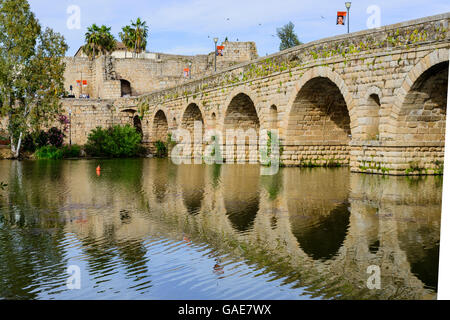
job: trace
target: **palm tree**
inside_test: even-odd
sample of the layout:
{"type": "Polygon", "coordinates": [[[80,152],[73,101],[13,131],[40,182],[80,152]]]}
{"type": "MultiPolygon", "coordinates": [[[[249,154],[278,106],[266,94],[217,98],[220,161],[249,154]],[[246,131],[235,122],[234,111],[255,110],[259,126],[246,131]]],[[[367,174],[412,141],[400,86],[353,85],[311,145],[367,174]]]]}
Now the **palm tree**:
{"type": "Polygon", "coordinates": [[[111,53],[116,47],[116,41],[114,37],[111,33],[111,27],[107,27],[104,25],[102,25],[99,30],[99,37],[100,39],[99,44],[99,48],[101,52],[105,55],[111,53]]]}
{"type": "Polygon", "coordinates": [[[136,22],[131,21],[131,26],[133,27],[134,31],[134,48],[135,54],[140,52],[145,51],[147,44],[147,40],[149,28],[146,22],[141,20],[140,18],[137,18],[136,22]]]}
{"type": "MultiPolygon", "coordinates": [[[[128,26],[123,27],[122,30],[119,34],[120,39],[127,49],[127,51],[129,50],[131,51],[134,47],[135,40],[134,38],[135,32],[134,34],[134,29],[127,25],[128,26]]],[[[125,53],[125,58],[126,56],[126,51],[125,53]]]]}
{"type": "Polygon", "coordinates": [[[88,30],[85,35],[85,44],[83,48],[83,52],[88,55],[88,57],[95,59],[96,55],[99,53],[104,54],[111,53],[115,49],[116,43],[114,36],[110,33],[111,28],[104,25],[100,27],[95,24],[87,28],[88,30]]]}
{"type": "Polygon", "coordinates": [[[93,26],[88,27],[88,30],[85,35],[85,44],[83,48],[83,52],[88,55],[88,57],[95,59],[96,55],[98,51],[98,47],[100,39],[99,36],[99,32],[100,28],[95,24],[91,25],[93,26]]]}

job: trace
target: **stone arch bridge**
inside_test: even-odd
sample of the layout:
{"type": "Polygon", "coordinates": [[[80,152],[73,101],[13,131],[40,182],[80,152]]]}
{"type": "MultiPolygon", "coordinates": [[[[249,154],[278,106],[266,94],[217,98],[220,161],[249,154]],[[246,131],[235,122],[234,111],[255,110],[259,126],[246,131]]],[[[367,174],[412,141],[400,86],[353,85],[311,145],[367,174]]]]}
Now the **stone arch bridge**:
{"type": "MultiPolygon", "coordinates": [[[[144,140],[151,145],[158,140],[166,141],[169,133],[178,128],[193,130],[194,121],[203,122],[203,129],[213,129],[220,133],[228,129],[278,129],[282,149],[281,160],[283,164],[312,166],[331,165],[349,165],[352,171],[359,172],[401,175],[406,174],[440,174],[443,166],[450,41],[449,25],[450,13],[439,15],[312,42],[243,64],[237,65],[214,75],[186,82],[174,87],[136,97],[119,99],[112,101],[64,101],[74,109],[78,103],[79,129],[75,118],[74,128],[75,136],[83,140],[89,131],[86,127],[116,123],[136,122],[136,115],[140,117],[144,140]],[[93,121],[81,120],[85,114],[93,121]],[[88,105],[96,104],[91,111],[88,105]]],[[[247,145],[253,143],[248,138],[247,145]]]]}

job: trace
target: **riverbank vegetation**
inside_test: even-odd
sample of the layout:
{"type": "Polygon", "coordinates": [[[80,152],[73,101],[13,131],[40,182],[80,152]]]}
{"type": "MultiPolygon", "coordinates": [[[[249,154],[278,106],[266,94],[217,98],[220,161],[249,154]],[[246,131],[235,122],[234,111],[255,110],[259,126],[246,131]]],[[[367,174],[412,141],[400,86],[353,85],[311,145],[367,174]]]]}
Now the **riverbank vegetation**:
{"type": "Polygon", "coordinates": [[[81,147],[77,145],[74,145],[70,146],[64,146],[60,148],[54,147],[56,146],[47,146],[40,148],[35,152],[34,157],[37,159],[61,159],[76,158],[80,156],[81,152],[81,147]]]}
{"type": "Polygon", "coordinates": [[[125,158],[128,157],[136,157],[144,153],[145,151],[141,144],[142,140],[142,136],[137,132],[135,128],[129,125],[121,126],[117,125],[110,128],[104,129],[98,126],[96,129],[92,130],[88,137],[88,141],[84,148],[85,152],[89,155],[95,157],[125,158]]]}
{"type": "MultiPolygon", "coordinates": [[[[142,135],[133,127],[129,125],[122,126],[117,125],[106,129],[98,127],[90,132],[87,143],[82,146],[69,143],[64,143],[67,139],[66,131],[53,127],[46,131],[42,130],[27,134],[23,140],[23,146],[19,158],[24,159],[57,159],[80,158],[88,157],[93,158],[129,158],[146,156],[147,151],[142,144],[142,135]]],[[[161,157],[166,157],[168,152],[161,152],[161,157]]],[[[4,158],[10,159],[15,157],[9,156],[4,158]]]]}

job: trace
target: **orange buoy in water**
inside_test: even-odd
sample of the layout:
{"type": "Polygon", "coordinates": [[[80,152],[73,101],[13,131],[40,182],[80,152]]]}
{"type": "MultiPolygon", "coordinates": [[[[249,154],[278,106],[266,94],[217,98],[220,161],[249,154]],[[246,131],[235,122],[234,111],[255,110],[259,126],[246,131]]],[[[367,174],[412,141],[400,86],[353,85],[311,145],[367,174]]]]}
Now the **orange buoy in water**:
{"type": "Polygon", "coordinates": [[[100,164],[96,169],[96,172],[98,176],[100,176],[101,170],[100,164]]]}

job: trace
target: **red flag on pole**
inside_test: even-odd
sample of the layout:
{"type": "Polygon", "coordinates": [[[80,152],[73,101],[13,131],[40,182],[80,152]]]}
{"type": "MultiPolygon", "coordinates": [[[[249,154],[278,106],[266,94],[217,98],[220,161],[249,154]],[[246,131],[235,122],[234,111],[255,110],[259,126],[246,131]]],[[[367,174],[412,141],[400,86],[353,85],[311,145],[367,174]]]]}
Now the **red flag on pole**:
{"type": "Polygon", "coordinates": [[[223,56],[223,54],[224,46],[217,46],[217,56],[223,56]]]}
{"type": "Polygon", "coordinates": [[[347,12],[343,11],[338,11],[337,14],[337,25],[345,25],[345,18],[347,14],[347,12]]]}

